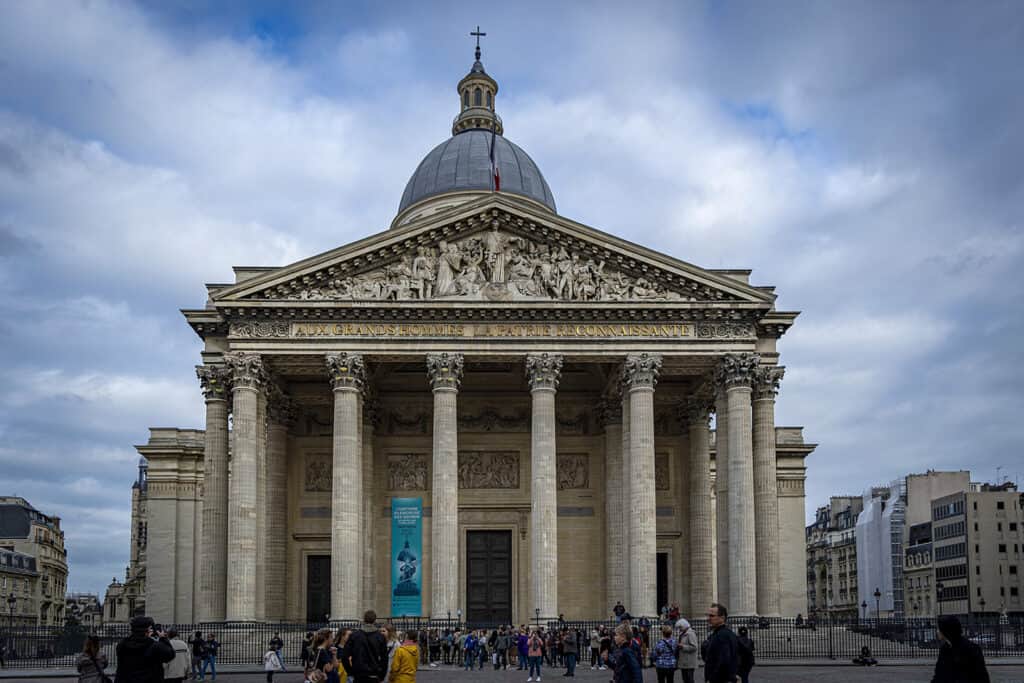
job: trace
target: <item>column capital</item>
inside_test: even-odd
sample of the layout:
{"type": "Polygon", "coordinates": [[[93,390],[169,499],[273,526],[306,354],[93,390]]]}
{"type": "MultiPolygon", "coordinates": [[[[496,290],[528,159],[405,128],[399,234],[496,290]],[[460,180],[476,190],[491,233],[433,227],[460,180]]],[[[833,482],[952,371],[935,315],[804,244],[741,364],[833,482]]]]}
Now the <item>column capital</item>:
{"type": "Polygon", "coordinates": [[[244,388],[260,390],[266,382],[266,372],[261,355],[241,352],[231,352],[224,355],[226,366],[231,372],[231,381],[233,389],[244,388]]]}
{"type": "Polygon", "coordinates": [[[538,389],[545,389],[556,390],[560,381],[560,376],[563,363],[563,356],[559,354],[540,353],[527,355],[525,363],[525,372],[531,391],[538,389]]]}
{"type": "Polygon", "coordinates": [[[754,399],[769,399],[774,400],[779,390],[779,386],[784,374],[785,368],[780,366],[760,366],[756,372],[753,385],[754,399]]]}
{"type": "Polygon", "coordinates": [[[601,425],[606,428],[610,425],[622,425],[623,413],[621,396],[615,396],[602,399],[598,406],[598,419],[601,425]]]}
{"type": "Polygon", "coordinates": [[[678,405],[678,415],[680,420],[684,426],[700,426],[709,427],[710,415],[714,410],[714,402],[710,397],[700,396],[697,396],[688,398],[678,405]]]}
{"type": "Polygon", "coordinates": [[[653,389],[657,382],[661,369],[663,360],[661,354],[650,354],[645,352],[640,354],[628,355],[622,367],[622,383],[625,389],[630,390],[641,388],[649,388],[653,389]]]}
{"type": "Polygon", "coordinates": [[[725,390],[738,387],[749,387],[753,384],[760,361],[759,355],[752,353],[742,353],[738,354],[727,354],[723,356],[716,368],[715,376],[716,382],[720,389],[725,390]]]}
{"type": "Polygon", "coordinates": [[[333,352],[326,354],[325,359],[329,377],[333,390],[352,389],[359,391],[363,388],[365,373],[365,363],[362,355],[346,352],[333,352]]]}
{"type": "Polygon", "coordinates": [[[464,358],[462,354],[445,352],[437,354],[427,354],[426,359],[427,369],[432,391],[445,390],[457,391],[461,383],[464,365],[464,358]]]}
{"type": "Polygon", "coordinates": [[[196,365],[196,372],[204,397],[207,401],[216,400],[228,400],[231,389],[231,371],[223,365],[196,365]]]}
{"type": "Polygon", "coordinates": [[[293,425],[297,416],[297,406],[294,400],[287,394],[277,384],[271,384],[268,394],[267,411],[270,422],[289,428],[293,425]]]}

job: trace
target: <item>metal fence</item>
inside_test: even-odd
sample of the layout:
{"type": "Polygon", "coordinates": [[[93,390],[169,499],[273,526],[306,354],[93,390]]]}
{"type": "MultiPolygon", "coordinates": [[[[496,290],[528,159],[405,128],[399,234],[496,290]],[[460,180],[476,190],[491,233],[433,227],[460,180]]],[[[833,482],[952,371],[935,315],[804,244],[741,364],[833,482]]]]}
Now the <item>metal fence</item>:
{"type": "MultiPolygon", "coordinates": [[[[744,626],[755,643],[755,656],[760,660],[800,660],[849,661],[860,655],[866,646],[874,659],[935,659],[939,645],[933,619],[821,619],[799,623],[789,618],[731,618],[728,623],[735,631],[744,626]]],[[[305,635],[321,628],[356,627],[357,623],[230,623],[174,624],[181,639],[187,641],[198,631],[205,637],[211,633],[220,644],[217,665],[259,665],[271,639],[279,636],[284,643],[283,654],[286,664],[298,665],[305,635]]],[[[89,631],[82,626],[59,627],[15,627],[0,630],[6,666],[21,668],[52,668],[73,667],[89,631]]],[[[1024,657],[1024,617],[960,617],[967,636],[982,647],[987,657],[1024,657]]],[[[380,618],[378,624],[392,623],[400,631],[414,629],[431,634],[426,644],[438,642],[437,648],[423,647],[424,664],[432,649],[443,660],[442,642],[445,632],[468,628],[494,630],[499,624],[406,618],[380,618]]],[[[587,658],[591,630],[603,628],[611,630],[618,624],[614,621],[596,621],[535,619],[521,625],[529,629],[542,625],[546,631],[573,628],[582,632],[580,657],[587,658]]],[[[116,645],[129,634],[127,624],[105,625],[92,632],[98,636],[112,668],[116,666],[116,645]]],[[[662,622],[633,622],[645,640],[656,642],[662,622]]],[[[690,620],[700,642],[708,635],[706,620],[690,620]]],[[[450,653],[449,661],[460,659],[458,654],[450,653]]],[[[552,652],[552,661],[557,663],[557,652],[552,652]]]]}

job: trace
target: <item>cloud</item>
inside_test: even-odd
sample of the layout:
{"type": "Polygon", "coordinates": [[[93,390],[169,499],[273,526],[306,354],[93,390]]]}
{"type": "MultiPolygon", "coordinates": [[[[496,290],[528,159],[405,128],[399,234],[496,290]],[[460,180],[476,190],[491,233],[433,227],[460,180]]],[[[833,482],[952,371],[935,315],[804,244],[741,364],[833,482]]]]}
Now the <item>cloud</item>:
{"type": "MultiPolygon", "coordinates": [[[[926,467],[970,467],[983,479],[1016,447],[1015,425],[1024,406],[1020,302],[1024,233],[1021,228],[1024,97],[1016,67],[1019,44],[1013,5],[933,7],[925,24],[911,7],[793,3],[777,5],[523,5],[480,8],[486,67],[501,83],[498,103],[507,132],[544,170],[562,214],[705,267],[751,267],[753,283],[777,285],[780,308],[804,311],[779,347],[788,369],[778,404],[778,424],[804,424],[806,437],[821,444],[809,462],[808,505],[926,467]]],[[[72,587],[99,591],[127,560],[128,506],[137,453],[149,425],[201,426],[202,403],[192,372],[201,345],[177,310],[204,305],[204,283],[230,281],[232,265],[281,265],[375,233],[390,224],[405,182],[423,155],[447,136],[456,105],[455,84],[468,68],[471,51],[461,3],[398,6],[304,5],[274,12],[261,3],[192,10],[160,3],[97,2],[5,5],[0,37],[0,456],[7,486],[65,518],[72,555],[72,587]]]]}

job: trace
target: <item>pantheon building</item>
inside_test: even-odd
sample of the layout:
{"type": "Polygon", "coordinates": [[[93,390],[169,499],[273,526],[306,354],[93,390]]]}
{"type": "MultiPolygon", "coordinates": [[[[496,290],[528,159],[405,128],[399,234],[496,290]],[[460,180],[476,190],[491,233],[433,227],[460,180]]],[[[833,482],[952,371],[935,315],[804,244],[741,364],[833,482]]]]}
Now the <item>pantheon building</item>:
{"type": "Polygon", "coordinates": [[[713,599],[724,602],[732,614],[791,615],[806,611],[804,460],[814,450],[797,427],[775,426],[774,409],[783,374],[777,345],[798,314],[776,309],[774,287],[750,284],[750,270],[704,269],[564,217],[535,160],[506,137],[495,107],[499,84],[483,68],[478,50],[470,72],[459,82],[452,136],[430,151],[411,175],[389,229],[283,267],[236,267],[232,283],[208,284],[206,305],[182,311],[203,344],[195,400],[205,400],[205,430],[157,428],[139,450],[148,461],[145,515],[136,525],[146,530],[145,604],[149,614],[164,622],[350,619],[370,608],[391,615],[396,583],[420,591],[419,616],[521,624],[539,618],[605,619],[618,600],[634,615],[655,615],[662,605],[678,603],[685,615],[699,615],[713,599]],[[396,563],[392,516],[395,499],[418,501],[420,520],[415,542],[396,563]]]}

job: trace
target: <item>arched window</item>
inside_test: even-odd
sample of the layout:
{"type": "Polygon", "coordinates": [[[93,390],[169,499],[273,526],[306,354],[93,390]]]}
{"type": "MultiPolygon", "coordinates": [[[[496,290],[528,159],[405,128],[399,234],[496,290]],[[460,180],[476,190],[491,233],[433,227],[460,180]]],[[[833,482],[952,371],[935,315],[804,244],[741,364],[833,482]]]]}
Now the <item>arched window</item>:
{"type": "Polygon", "coordinates": [[[482,92],[480,88],[476,88],[474,92],[474,106],[482,106],[482,92]]]}
{"type": "Polygon", "coordinates": [[[463,92],[463,104],[464,108],[468,108],[470,105],[470,95],[468,90],[467,90],[463,92]]]}
{"type": "Polygon", "coordinates": [[[489,108],[493,107],[492,106],[492,97],[491,93],[487,90],[486,97],[486,106],[489,108]]]}

